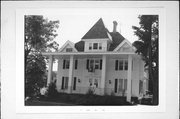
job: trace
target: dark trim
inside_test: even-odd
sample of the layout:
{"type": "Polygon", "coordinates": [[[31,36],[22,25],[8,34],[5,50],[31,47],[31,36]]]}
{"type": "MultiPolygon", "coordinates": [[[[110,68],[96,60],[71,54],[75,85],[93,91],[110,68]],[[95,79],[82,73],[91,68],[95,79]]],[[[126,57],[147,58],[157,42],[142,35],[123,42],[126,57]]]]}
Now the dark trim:
{"type": "Polygon", "coordinates": [[[66,60],[63,60],[63,69],[65,69],[65,64],[66,60]]]}
{"type": "Polygon", "coordinates": [[[115,60],[115,69],[117,72],[118,68],[118,60],[115,60]]]}
{"type": "Polygon", "coordinates": [[[62,77],[62,82],[61,89],[64,89],[64,77],[62,77]]]}
{"type": "Polygon", "coordinates": [[[102,68],[102,59],[100,59],[100,71],[102,68]]]}
{"type": "Polygon", "coordinates": [[[87,69],[89,69],[89,59],[87,59],[86,68],[87,69]]]}
{"type": "Polygon", "coordinates": [[[77,69],[78,64],[78,60],[76,58],[75,63],[75,69],[77,69]]]}
{"type": "Polygon", "coordinates": [[[73,90],[76,90],[76,79],[78,78],[74,77],[73,88],[73,90]]]}
{"type": "Polygon", "coordinates": [[[114,92],[117,93],[117,91],[118,79],[115,79],[114,88],[114,92]]]}

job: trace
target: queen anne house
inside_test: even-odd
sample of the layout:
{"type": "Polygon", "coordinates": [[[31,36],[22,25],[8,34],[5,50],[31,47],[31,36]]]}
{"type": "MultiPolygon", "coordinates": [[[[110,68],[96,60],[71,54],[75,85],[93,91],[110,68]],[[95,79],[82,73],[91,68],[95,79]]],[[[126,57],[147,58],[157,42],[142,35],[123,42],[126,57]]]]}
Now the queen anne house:
{"type": "Polygon", "coordinates": [[[79,42],[75,43],[68,41],[60,48],[58,52],[47,52],[42,54],[49,57],[48,82],[47,80],[48,85],[51,81],[52,74],[53,58],[58,59],[58,64],[57,79],[56,84],[58,92],[70,93],[85,94],[91,89],[95,94],[100,95],[109,95],[122,96],[126,96],[127,101],[131,102],[131,97],[137,97],[148,88],[147,81],[144,75],[144,63],[139,55],[135,54],[135,49],[129,41],[123,37],[120,33],[116,31],[117,23],[116,21],[113,22],[114,26],[113,27],[113,32],[109,32],[105,26],[102,19],[101,17],[95,24],[82,38],[79,42]]]}

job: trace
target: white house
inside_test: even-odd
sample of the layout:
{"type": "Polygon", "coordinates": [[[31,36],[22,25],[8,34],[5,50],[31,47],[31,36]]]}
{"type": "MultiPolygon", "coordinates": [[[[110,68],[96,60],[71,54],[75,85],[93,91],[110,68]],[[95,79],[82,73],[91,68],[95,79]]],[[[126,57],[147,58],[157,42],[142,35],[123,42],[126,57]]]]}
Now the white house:
{"type": "Polygon", "coordinates": [[[144,67],[144,63],[139,55],[135,54],[135,50],[131,43],[126,39],[118,32],[116,31],[117,23],[118,22],[114,22],[113,32],[110,32],[106,29],[102,19],[100,18],[95,24],[82,38],[79,42],[75,43],[68,41],[62,46],[58,52],[47,52],[42,54],[48,56],[49,56],[49,60],[48,79],[48,84],[51,82],[52,68],[53,63],[52,60],[54,58],[58,59],[57,82],[56,80],[57,90],[60,92],[71,93],[75,93],[86,94],[89,90],[93,90],[95,94],[100,95],[108,95],[125,96],[127,97],[127,101],[131,101],[131,97],[138,97],[142,91],[144,92],[142,88],[147,89],[146,84],[143,83],[141,84],[142,80],[144,83],[144,67]],[[140,87],[140,84],[144,86],[140,87]]]}

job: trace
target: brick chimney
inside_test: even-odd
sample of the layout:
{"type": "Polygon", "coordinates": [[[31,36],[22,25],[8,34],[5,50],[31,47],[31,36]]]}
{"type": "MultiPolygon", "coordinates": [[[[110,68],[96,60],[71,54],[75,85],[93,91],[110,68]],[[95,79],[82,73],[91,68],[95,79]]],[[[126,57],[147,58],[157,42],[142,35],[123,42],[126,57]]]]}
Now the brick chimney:
{"type": "Polygon", "coordinates": [[[118,32],[116,31],[117,29],[117,24],[119,24],[115,21],[113,21],[113,33],[114,33],[118,32]]]}

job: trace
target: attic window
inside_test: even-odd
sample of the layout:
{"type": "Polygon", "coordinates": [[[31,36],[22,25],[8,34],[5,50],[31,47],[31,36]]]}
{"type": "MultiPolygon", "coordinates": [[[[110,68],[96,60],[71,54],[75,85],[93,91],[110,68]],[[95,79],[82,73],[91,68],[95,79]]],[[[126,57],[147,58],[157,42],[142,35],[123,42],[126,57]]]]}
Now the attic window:
{"type": "Polygon", "coordinates": [[[93,49],[98,49],[98,43],[93,43],[93,49]]]}
{"type": "Polygon", "coordinates": [[[99,48],[101,51],[102,47],[102,43],[99,43],[99,48]]]}
{"type": "Polygon", "coordinates": [[[93,49],[92,48],[92,43],[89,43],[89,50],[93,49]]]}
{"type": "Polygon", "coordinates": [[[71,48],[66,48],[66,52],[72,52],[74,50],[71,48]]]}

